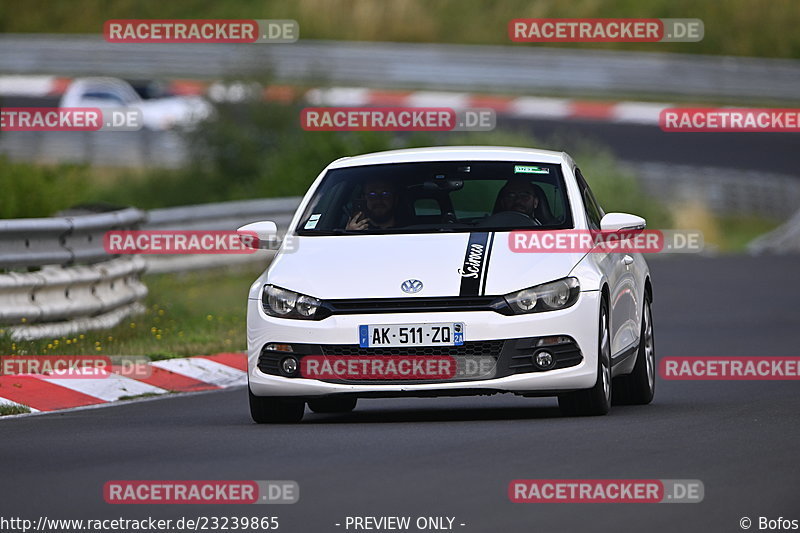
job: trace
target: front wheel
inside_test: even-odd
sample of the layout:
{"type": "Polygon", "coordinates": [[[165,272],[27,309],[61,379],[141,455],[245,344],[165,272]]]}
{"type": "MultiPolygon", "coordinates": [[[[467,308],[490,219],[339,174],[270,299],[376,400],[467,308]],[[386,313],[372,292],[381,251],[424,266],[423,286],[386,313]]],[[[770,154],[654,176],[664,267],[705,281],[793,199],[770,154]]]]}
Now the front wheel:
{"type": "Polygon", "coordinates": [[[294,398],[268,397],[256,396],[248,389],[250,410],[252,419],[257,423],[261,424],[268,423],[296,423],[303,419],[305,404],[303,400],[294,398]]]}
{"type": "Polygon", "coordinates": [[[642,322],[640,334],[640,339],[635,366],[630,375],[620,376],[615,384],[615,401],[622,404],[637,405],[645,405],[651,403],[654,397],[656,376],[654,334],[650,299],[649,296],[644,299],[642,322]]]}
{"type": "Polygon", "coordinates": [[[598,350],[597,379],[595,385],[590,389],[582,390],[564,394],[558,396],[559,407],[564,414],[570,416],[595,416],[607,414],[611,404],[612,386],[610,360],[610,340],[608,306],[604,298],[601,304],[599,316],[598,335],[598,350]]]}

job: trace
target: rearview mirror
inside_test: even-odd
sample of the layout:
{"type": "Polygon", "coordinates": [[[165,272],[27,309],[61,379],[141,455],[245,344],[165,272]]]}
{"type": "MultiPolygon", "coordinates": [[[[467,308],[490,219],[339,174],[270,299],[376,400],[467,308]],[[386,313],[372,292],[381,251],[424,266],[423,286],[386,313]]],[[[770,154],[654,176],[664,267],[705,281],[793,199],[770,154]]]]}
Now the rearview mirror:
{"type": "Polygon", "coordinates": [[[607,213],[602,219],[600,225],[602,231],[638,230],[643,230],[646,226],[646,220],[643,218],[635,215],[624,213],[607,213]]]}
{"type": "Polygon", "coordinates": [[[257,249],[275,249],[274,243],[276,243],[278,237],[277,232],[277,225],[272,221],[260,221],[245,225],[237,229],[240,239],[246,247],[257,249]]]}

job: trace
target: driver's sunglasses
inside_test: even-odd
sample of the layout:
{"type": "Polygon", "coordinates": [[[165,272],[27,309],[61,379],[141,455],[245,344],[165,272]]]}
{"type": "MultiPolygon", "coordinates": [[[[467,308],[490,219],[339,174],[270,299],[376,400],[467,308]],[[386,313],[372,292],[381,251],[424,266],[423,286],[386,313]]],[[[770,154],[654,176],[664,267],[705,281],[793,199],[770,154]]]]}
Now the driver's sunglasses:
{"type": "Polygon", "coordinates": [[[511,200],[519,199],[524,200],[530,200],[533,198],[533,194],[529,192],[523,192],[508,192],[504,195],[511,200]]]}
{"type": "Polygon", "coordinates": [[[375,200],[379,198],[388,199],[392,198],[394,194],[392,191],[383,191],[379,192],[375,191],[372,191],[365,194],[366,198],[370,200],[375,200]]]}

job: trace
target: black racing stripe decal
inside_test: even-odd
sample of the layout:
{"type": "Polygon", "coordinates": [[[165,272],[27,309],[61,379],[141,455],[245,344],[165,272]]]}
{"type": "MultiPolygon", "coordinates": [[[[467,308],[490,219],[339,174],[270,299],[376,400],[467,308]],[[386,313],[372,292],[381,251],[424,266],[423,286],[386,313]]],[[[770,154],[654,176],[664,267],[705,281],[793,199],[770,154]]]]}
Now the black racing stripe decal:
{"type": "Polygon", "coordinates": [[[495,234],[491,233],[488,244],[485,256],[484,265],[481,282],[480,295],[485,295],[485,289],[488,276],[488,270],[495,234]]]}
{"type": "Polygon", "coordinates": [[[480,294],[481,281],[488,253],[489,232],[476,232],[470,234],[463,264],[458,273],[461,275],[460,296],[476,296],[480,294]]]}

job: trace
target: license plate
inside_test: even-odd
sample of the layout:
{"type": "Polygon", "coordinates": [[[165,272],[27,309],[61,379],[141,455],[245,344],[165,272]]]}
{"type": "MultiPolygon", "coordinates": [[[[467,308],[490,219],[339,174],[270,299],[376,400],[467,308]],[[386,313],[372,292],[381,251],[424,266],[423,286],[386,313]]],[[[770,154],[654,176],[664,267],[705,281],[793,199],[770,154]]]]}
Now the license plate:
{"type": "Polygon", "coordinates": [[[406,346],[458,346],[464,344],[464,323],[430,323],[428,324],[359,325],[359,341],[360,347],[368,348],[379,347],[406,346]]]}

